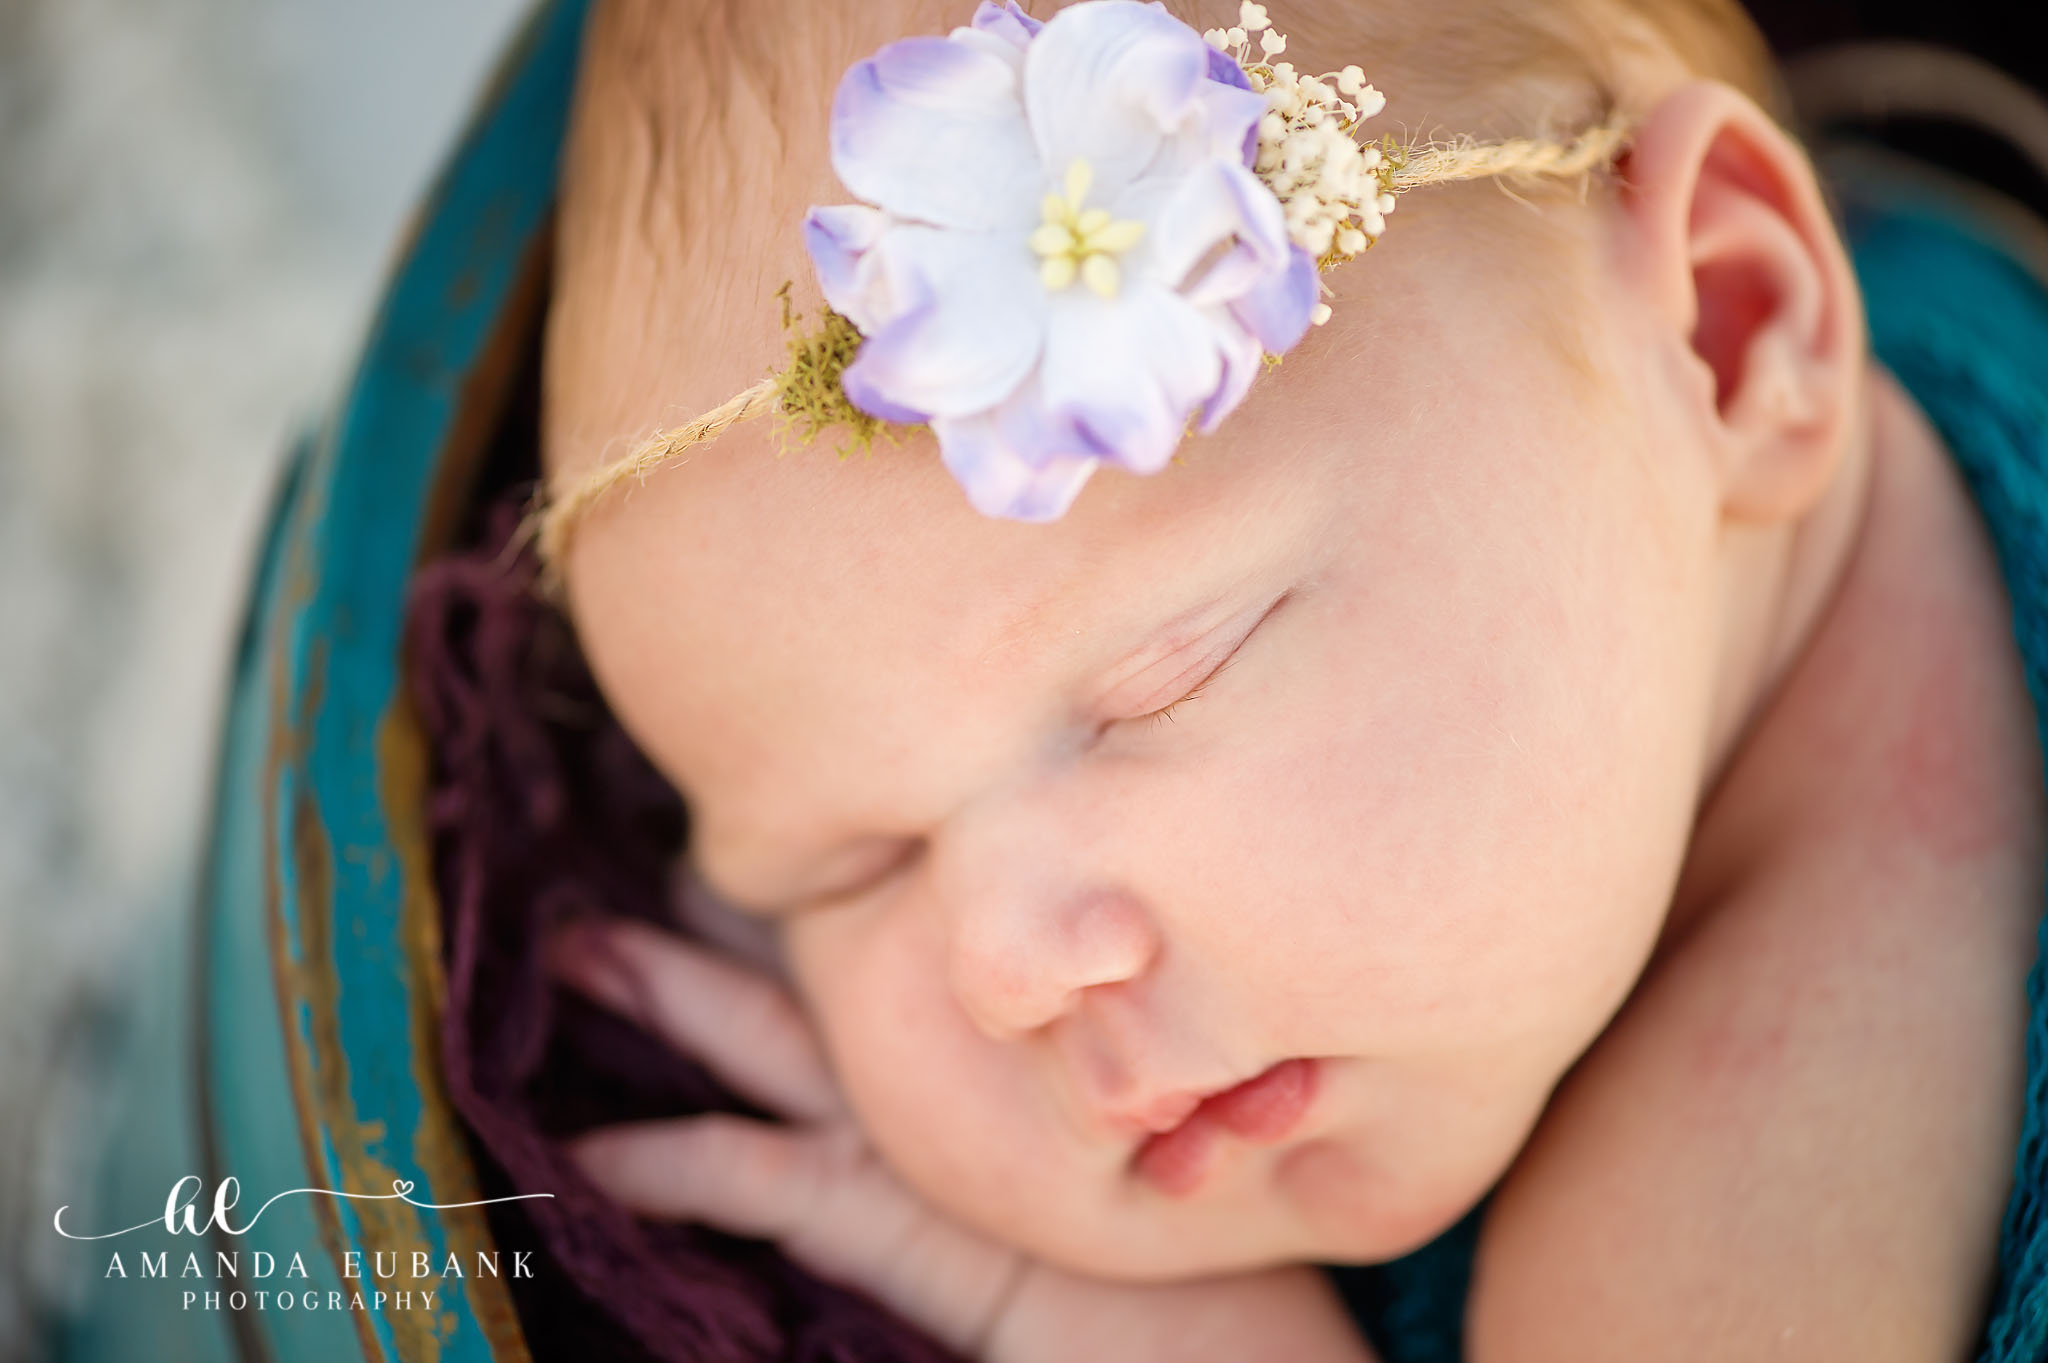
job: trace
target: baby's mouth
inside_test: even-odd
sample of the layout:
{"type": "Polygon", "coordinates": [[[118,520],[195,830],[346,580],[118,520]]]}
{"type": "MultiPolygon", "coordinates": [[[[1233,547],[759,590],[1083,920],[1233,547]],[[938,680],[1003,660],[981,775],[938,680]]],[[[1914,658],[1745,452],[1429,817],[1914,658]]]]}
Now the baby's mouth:
{"type": "Polygon", "coordinates": [[[1170,1197],[1186,1197],[1199,1188],[1214,1160],[1217,1144],[1229,1134],[1251,1143],[1270,1144],[1284,1139],[1303,1119],[1316,1096],[1320,1067],[1315,1059],[1299,1058],[1283,1061],[1238,1084],[1202,1099],[1180,1123],[1146,1137],[1132,1157],[1131,1170],[1170,1197]]]}

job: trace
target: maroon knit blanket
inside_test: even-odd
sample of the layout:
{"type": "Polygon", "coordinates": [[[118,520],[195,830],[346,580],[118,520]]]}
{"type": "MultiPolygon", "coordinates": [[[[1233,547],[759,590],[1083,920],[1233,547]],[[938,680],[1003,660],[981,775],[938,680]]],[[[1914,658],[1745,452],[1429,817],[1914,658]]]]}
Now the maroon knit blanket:
{"type": "Polygon", "coordinates": [[[769,1246],[693,1227],[641,1222],[602,1196],[563,1156],[563,1138],[607,1122],[713,1111],[751,1111],[700,1067],[551,983],[542,964],[544,943],[569,920],[610,914],[669,923],[669,871],[687,836],[686,809],[608,713],[562,615],[536,597],[532,554],[503,555],[522,508],[515,489],[485,508],[476,544],[425,564],[412,585],[405,633],[405,680],[422,720],[431,760],[430,833],[442,910],[449,992],[441,1039],[448,1094],[465,1123],[486,1196],[543,1191],[555,1197],[492,1207],[492,1228],[502,1248],[534,1250],[535,1278],[512,1283],[526,1336],[538,1360],[659,1360],[663,1363],[945,1363],[947,1352],[863,1297],[813,1278],[769,1246]]]}

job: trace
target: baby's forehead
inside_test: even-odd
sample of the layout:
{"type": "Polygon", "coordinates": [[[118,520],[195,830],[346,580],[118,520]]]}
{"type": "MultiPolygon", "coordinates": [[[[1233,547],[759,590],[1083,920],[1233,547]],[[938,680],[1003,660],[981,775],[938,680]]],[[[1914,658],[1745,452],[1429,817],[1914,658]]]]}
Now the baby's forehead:
{"type": "MultiPolygon", "coordinates": [[[[792,858],[854,816],[912,824],[963,766],[1003,763],[1097,705],[1144,703],[1147,685],[1171,682],[1169,657],[1225,630],[1325,535],[1328,511],[1299,477],[1191,446],[1186,462],[1145,478],[1106,469],[1066,519],[1049,525],[990,520],[969,507],[925,438],[841,461],[829,450],[718,450],[636,488],[600,514],[580,540],[569,591],[580,639],[608,700],[641,747],[689,798],[707,845],[733,850],[761,844],[764,868],[792,858]],[[902,808],[874,808],[882,789],[902,808]]],[[[742,874],[718,878],[742,900],[744,894],[742,874]]]]}
{"type": "Polygon", "coordinates": [[[616,578],[620,595],[660,605],[670,634],[704,647],[739,652],[735,667],[814,672],[818,661],[867,640],[924,670],[1012,670],[1078,641],[1118,637],[1150,620],[1184,613],[1223,582],[1251,571],[1277,545],[1311,538],[1329,503],[1317,493],[1315,459],[1276,453],[1261,461],[1222,439],[1190,441],[1178,460],[1160,473],[1139,476],[1106,466],[1066,517],[1047,524],[985,517],[966,502],[927,432],[914,428],[863,453],[835,453],[829,433],[810,445],[775,450],[755,431],[722,443],[630,490],[595,516],[571,579],[579,619],[603,612],[613,593],[597,591],[599,578],[616,578]]]}

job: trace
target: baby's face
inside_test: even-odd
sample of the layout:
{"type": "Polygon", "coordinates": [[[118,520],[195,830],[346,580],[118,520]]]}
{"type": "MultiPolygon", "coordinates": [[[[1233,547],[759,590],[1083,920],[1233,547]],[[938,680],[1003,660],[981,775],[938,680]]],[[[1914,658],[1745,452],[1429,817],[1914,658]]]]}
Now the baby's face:
{"type": "MultiPolygon", "coordinates": [[[[572,608],[598,678],[624,724],[690,801],[693,862],[720,897],[773,919],[789,971],[874,1142],[906,1179],[947,1212],[1058,1262],[1108,1276],[1160,1277],[1295,1259],[1369,1259],[1402,1253],[1448,1225],[1507,1167],[1561,1076],[1620,1006],[1659,935],[1703,778],[1717,649],[1712,508],[1663,339],[1599,270],[1606,211],[1594,203],[1545,265],[1586,300],[1562,321],[1527,286],[1528,257],[1413,212],[1373,255],[1336,276],[1337,317],[1259,383],[1242,411],[1155,477],[1100,472],[1062,522],[1026,526],[977,516],[923,435],[842,462],[826,442],[774,454],[764,424],[741,429],[609,505],[585,526],[571,573],[572,608]],[[1198,1099],[1299,1059],[1230,1101],[1188,1115],[1198,1099]]],[[[707,333],[676,372],[733,368],[730,343],[707,333]]]]}

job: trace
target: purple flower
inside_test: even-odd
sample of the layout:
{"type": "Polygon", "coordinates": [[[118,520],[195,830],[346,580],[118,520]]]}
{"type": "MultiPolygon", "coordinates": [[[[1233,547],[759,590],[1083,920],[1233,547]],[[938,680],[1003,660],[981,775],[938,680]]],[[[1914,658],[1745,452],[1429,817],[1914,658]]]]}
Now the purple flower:
{"type": "Polygon", "coordinates": [[[843,383],[854,404],[886,420],[930,423],[947,464],[982,513],[1021,520],[1056,520],[1102,461],[1144,474],[1165,466],[1191,420],[1210,431],[1240,403],[1266,352],[1284,353],[1306,332],[1317,291],[1315,261],[1290,241],[1280,204],[1249,167],[1264,99],[1194,31],[1156,5],[1129,0],[1083,0],[1041,24],[1010,3],[983,2],[970,25],[948,35],[898,41],[847,71],[837,92],[830,131],[834,170],[862,204],[813,209],[804,230],[825,296],[866,338],[843,383]]]}

